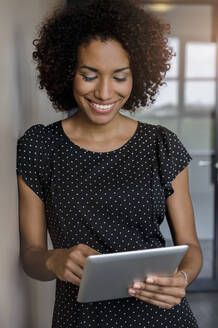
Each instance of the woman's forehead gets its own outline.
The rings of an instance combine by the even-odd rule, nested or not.
[[[93,40],[87,45],[81,45],[78,49],[78,56],[77,60],[79,67],[84,65],[92,67],[108,67],[116,69],[129,66],[129,60],[127,52],[123,48],[119,42],[115,40],[102,41],[98,40]]]

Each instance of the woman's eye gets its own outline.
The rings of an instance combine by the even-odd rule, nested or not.
[[[82,75],[83,80],[87,81],[91,81],[95,79],[96,77],[97,76],[92,77],[88,77],[84,75]]]
[[[127,80],[126,77],[122,78],[114,77],[114,79],[115,79],[119,82],[123,82]]]
[[[91,81],[97,78],[96,76],[90,77],[87,76],[83,74],[81,74],[81,75],[83,79],[83,80],[87,81]],[[114,77],[115,80],[119,82],[123,82],[127,80],[127,78],[126,77],[122,78]]]

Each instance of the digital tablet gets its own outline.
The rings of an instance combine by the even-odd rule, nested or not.
[[[132,284],[133,281],[143,281],[148,273],[153,274],[172,275],[190,246],[186,245],[181,245],[179,246],[175,246],[149,249],[132,251],[121,252],[88,256],[86,259],[77,299],[78,302],[91,302],[128,297],[133,297],[128,294],[128,289]]]

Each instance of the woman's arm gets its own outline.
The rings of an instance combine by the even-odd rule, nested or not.
[[[188,178],[188,168],[184,168],[172,182],[174,193],[167,198],[168,217],[168,221],[175,245],[187,244],[190,246],[183,260],[179,266],[178,271],[181,270],[186,272],[188,276],[188,282],[181,272],[174,272],[174,276],[154,276],[146,277],[145,281],[141,281],[138,286],[134,283],[132,293],[129,291],[130,295],[157,306],[169,309],[175,305],[179,304],[186,293],[186,287],[196,278],[202,267],[202,254],[196,232],[192,204],[189,191]]]
[[[78,286],[79,286],[82,275],[85,262],[87,256],[101,254],[84,243],[75,245],[70,248],[58,248],[51,250],[47,250],[47,230],[45,214],[45,208],[44,203],[24,181],[20,175],[18,175],[19,210],[20,247],[20,256],[24,271],[32,278],[42,281],[46,281],[53,280],[57,278],[61,280],[68,281]]]
[[[19,219],[20,241],[20,257],[22,264],[24,270],[31,278],[43,281],[47,281],[55,279],[56,277],[54,273],[49,271],[47,266],[47,262],[49,258],[56,250],[47,250],[47,231],[45,215],[44,203],[33,191],[24,181],[19,174],[17,178],[18,184],[19,208]]]
[[[167,203],[168,213],[167,218],[173,239],[175,245],[180,245],[185,244],[189,245],[189,249],[186,254],[179,266],[178,269],[179,270],[185,271],[188,277],[188,284],[190,284],[197,276],[201,270],[203,261],[202,257],[202,253],[198,239],[195,226],[193,208],[189,190],[188,173],[188,169],[187,167],[178,174],[176,178],[172,182],[174,193],[167,199]]]

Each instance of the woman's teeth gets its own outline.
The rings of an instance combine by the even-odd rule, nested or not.
[[[115,104],[106,105],[102,105],[96,104],[92,102],[91,102],[93,106],[97,107],[95,108],[104,109],[109,109],[113,107],[114,105]]]
[[[88,99],[89,105],[96,113],[103,114],[107,114],[113,111],[115,107],[117,102],[111,103],[112,104],[103,105],[97,104]]]

